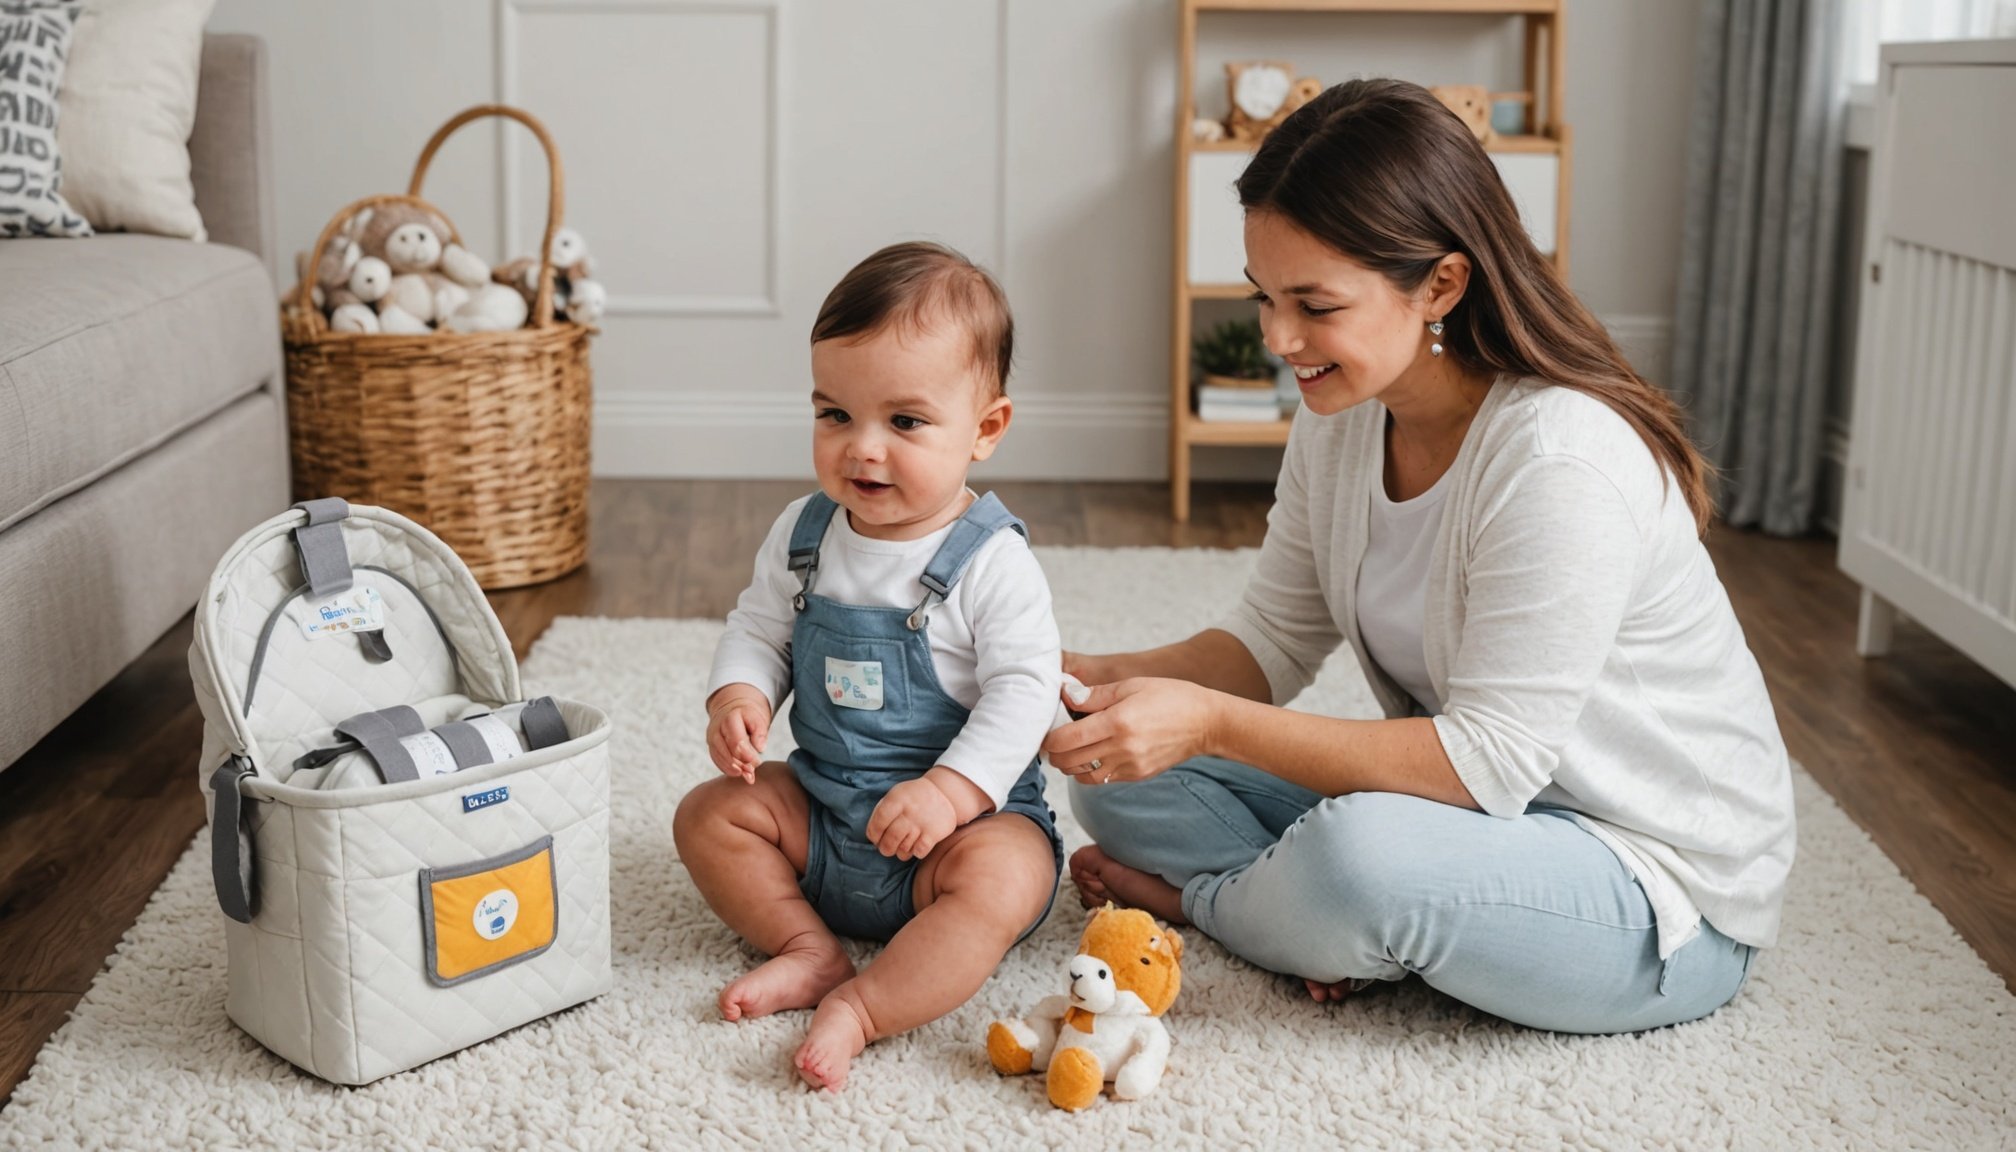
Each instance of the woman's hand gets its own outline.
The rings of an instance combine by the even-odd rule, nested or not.
[[[1092,685],[1081,701],[1067,697],[1068,708],[1087,717],[1051,731],[1042,747],[1055,767],[1083,783],[1098,784],[1146,779],[1194,756],[1208,753],[1214,744],[1225,695],[1186,681],[1156,678],[1134,678]]]
[[[1076,653],[1067,650],[1062,653],[1062,671],[1088,686],[1111,683],[1127,677],[1128,673],[1122,665],[1129,654],[1108,654],[1096,655]],[[1073,711],[1081,710],[1073,703]]]

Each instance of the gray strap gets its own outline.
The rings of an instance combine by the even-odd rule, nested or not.
[[[355,633],[362,652],[368,662],[376,664],[388,662],[392,659],[393,654],[381,630]]]
[[[822,492],[814,492],[807,501],[794,524],[788,547],[788,568],[800,579],[800,588],[793,600],[794,610],[803,611],[806,597],[812,593],[817,577],[821,541],[839,505]]]
[[[976,556],[997,531],[1009,527],[1027,537],[1026,526],[1008,511],[992,491],[975,501],[953,525],[945,540],[928,563],[919,580],[927,591],[905,622],[913,632],[930,622],[928,612],[933,600],[942,601],[948,597]]]
[[[293,765],[293,772],[298,772],[320,767],[345,754],[357,750],[359,746],[353,741],[346,740],[334,745],[311,750],[296,759]]]
[[[491,763],[492,759],[489,744],[471,723],[456,720],[433,729],[433,733],[448,747],[458,770]]]
[[[409,706],[397,706],[379,711],[364,713],[348,718],[336,727],[337,733],[355,740],[378,766],[381,777],[387,784],[411,781],[419,779],[418,769],[411,756],[399,742],[402,737],[422,734],[426,730],[417,712]]]
[[[1026,526],[1004,507],[996,494],[991,491],[978,499],[962,514],[927,565],[919,583],[942,599],[947,597],[978,553],[997,531],[1008,527],[1028,537]]]
[[[211,820],[213,880],[220,907],[229,918],[241,923],[249,923],[253,915],[254,899],[253,856],[248,836],[242,824],[242,798],[240,787],[242,780],[253,772],[250,762],[239,756],[232,756],[212,775],[213,805]]]
[[[339,498],[325,498],[298,503],[294,507],[306,512],[306,523],[293,532],[304,578],[310,587],[311,594],[318,599],[345,591],[352,586],[354,578],[339,524],[350,515],[347,502]]]
[[[528,701],[519,717],[521,728],[527,740],[528,750],[535,750],[563,743],[569,739],[566,726],[552,697],[544,696]]]

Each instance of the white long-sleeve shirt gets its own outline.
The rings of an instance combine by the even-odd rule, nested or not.
[[[938,761],[980,786],[998,809],[1033,759],[1057,712],[1061,679],[1061,645],[1046,578],[1021,533],[1002,528],[987,539],[945,601],[930,608],[927,632],[937,679],[947,694],[972,713],[964,727]],[[775,522],[756,558],[753,579],[730,614],[709,675],[707,696],[730,683],[749,683],[766,694],[774,713],[791,691],[791,641],[799,579],[788,567],[790,536],[808,496],[792,502]],[[925,595],[919,578],[953,526],[914,540],[887,541],[859,535],[841,509],[834,514],[822,542],[815,594],[849,605],[914,609]]]
[[[1655,913],[1662,959],[1693,938],[1702,917],[1739,943],[1773,945],[1796,840],[1789,763],[1764,682],[1676,483],[1662,490],[1662,469],[1632,427],[1603,402],[1566,388],[1501,379],[1475,417],[1455,462],[1427,574],[1422,626],[1438,736],[1456,772],[1485,813],[1513,818],[1534,802],[1570,809],[1636,876]],[[1301,410],[1295,419],[1258,568],[1237,611],[1221,625],[1242,641],[1266,673],[1276,702],[1285,704],[1310,683],[1327,654],[1348,640],[1388,718],[1411,715],[1414,701],[1365,653],[1355,601],[1387,411],[1372,400],[1326,418]]]

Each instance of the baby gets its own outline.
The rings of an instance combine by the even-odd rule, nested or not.
[[[880,250],[850,271],[827,297],[812,330],[813,461],[820,490],[788,506],[772,527],[718,647],[709,681],[707,744],[722,777],[693,789],[680,804],[673,828],[680,856],[705,899],[726,924],[771,958],[721,991],[719,1009],[729,1021],[817,1005],[794,1065],[811,1085],[838,1091],[865,1044],[936,1020],[973,996],[1012,945],[1042,922],[1055,895],[1062,856],[1036,756],[1060,699],[1060,644],[1046,581],[1018,522],[993,495],[978,498],[965,486],[969,464],[990,457],[1008,428],[1012,320],[999,285],[964,257],[938,245],[906,242]],[[787,762],[759,762],[775,710],[789,694],[798,749]],[[873,963],[857,975],[837,936],[888,941]]]

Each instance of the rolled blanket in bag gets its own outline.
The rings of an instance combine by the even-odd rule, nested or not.
[[[296,760],[290,784],[324,790],[398,783],[509,760],[530,751],[563,743],[570,737],[553,698],[545,696],[495,709],[462,709],[459,718],[430,727],[417,709],[404,705],[351,716],[334,729],[340,742],[310,751]]]

